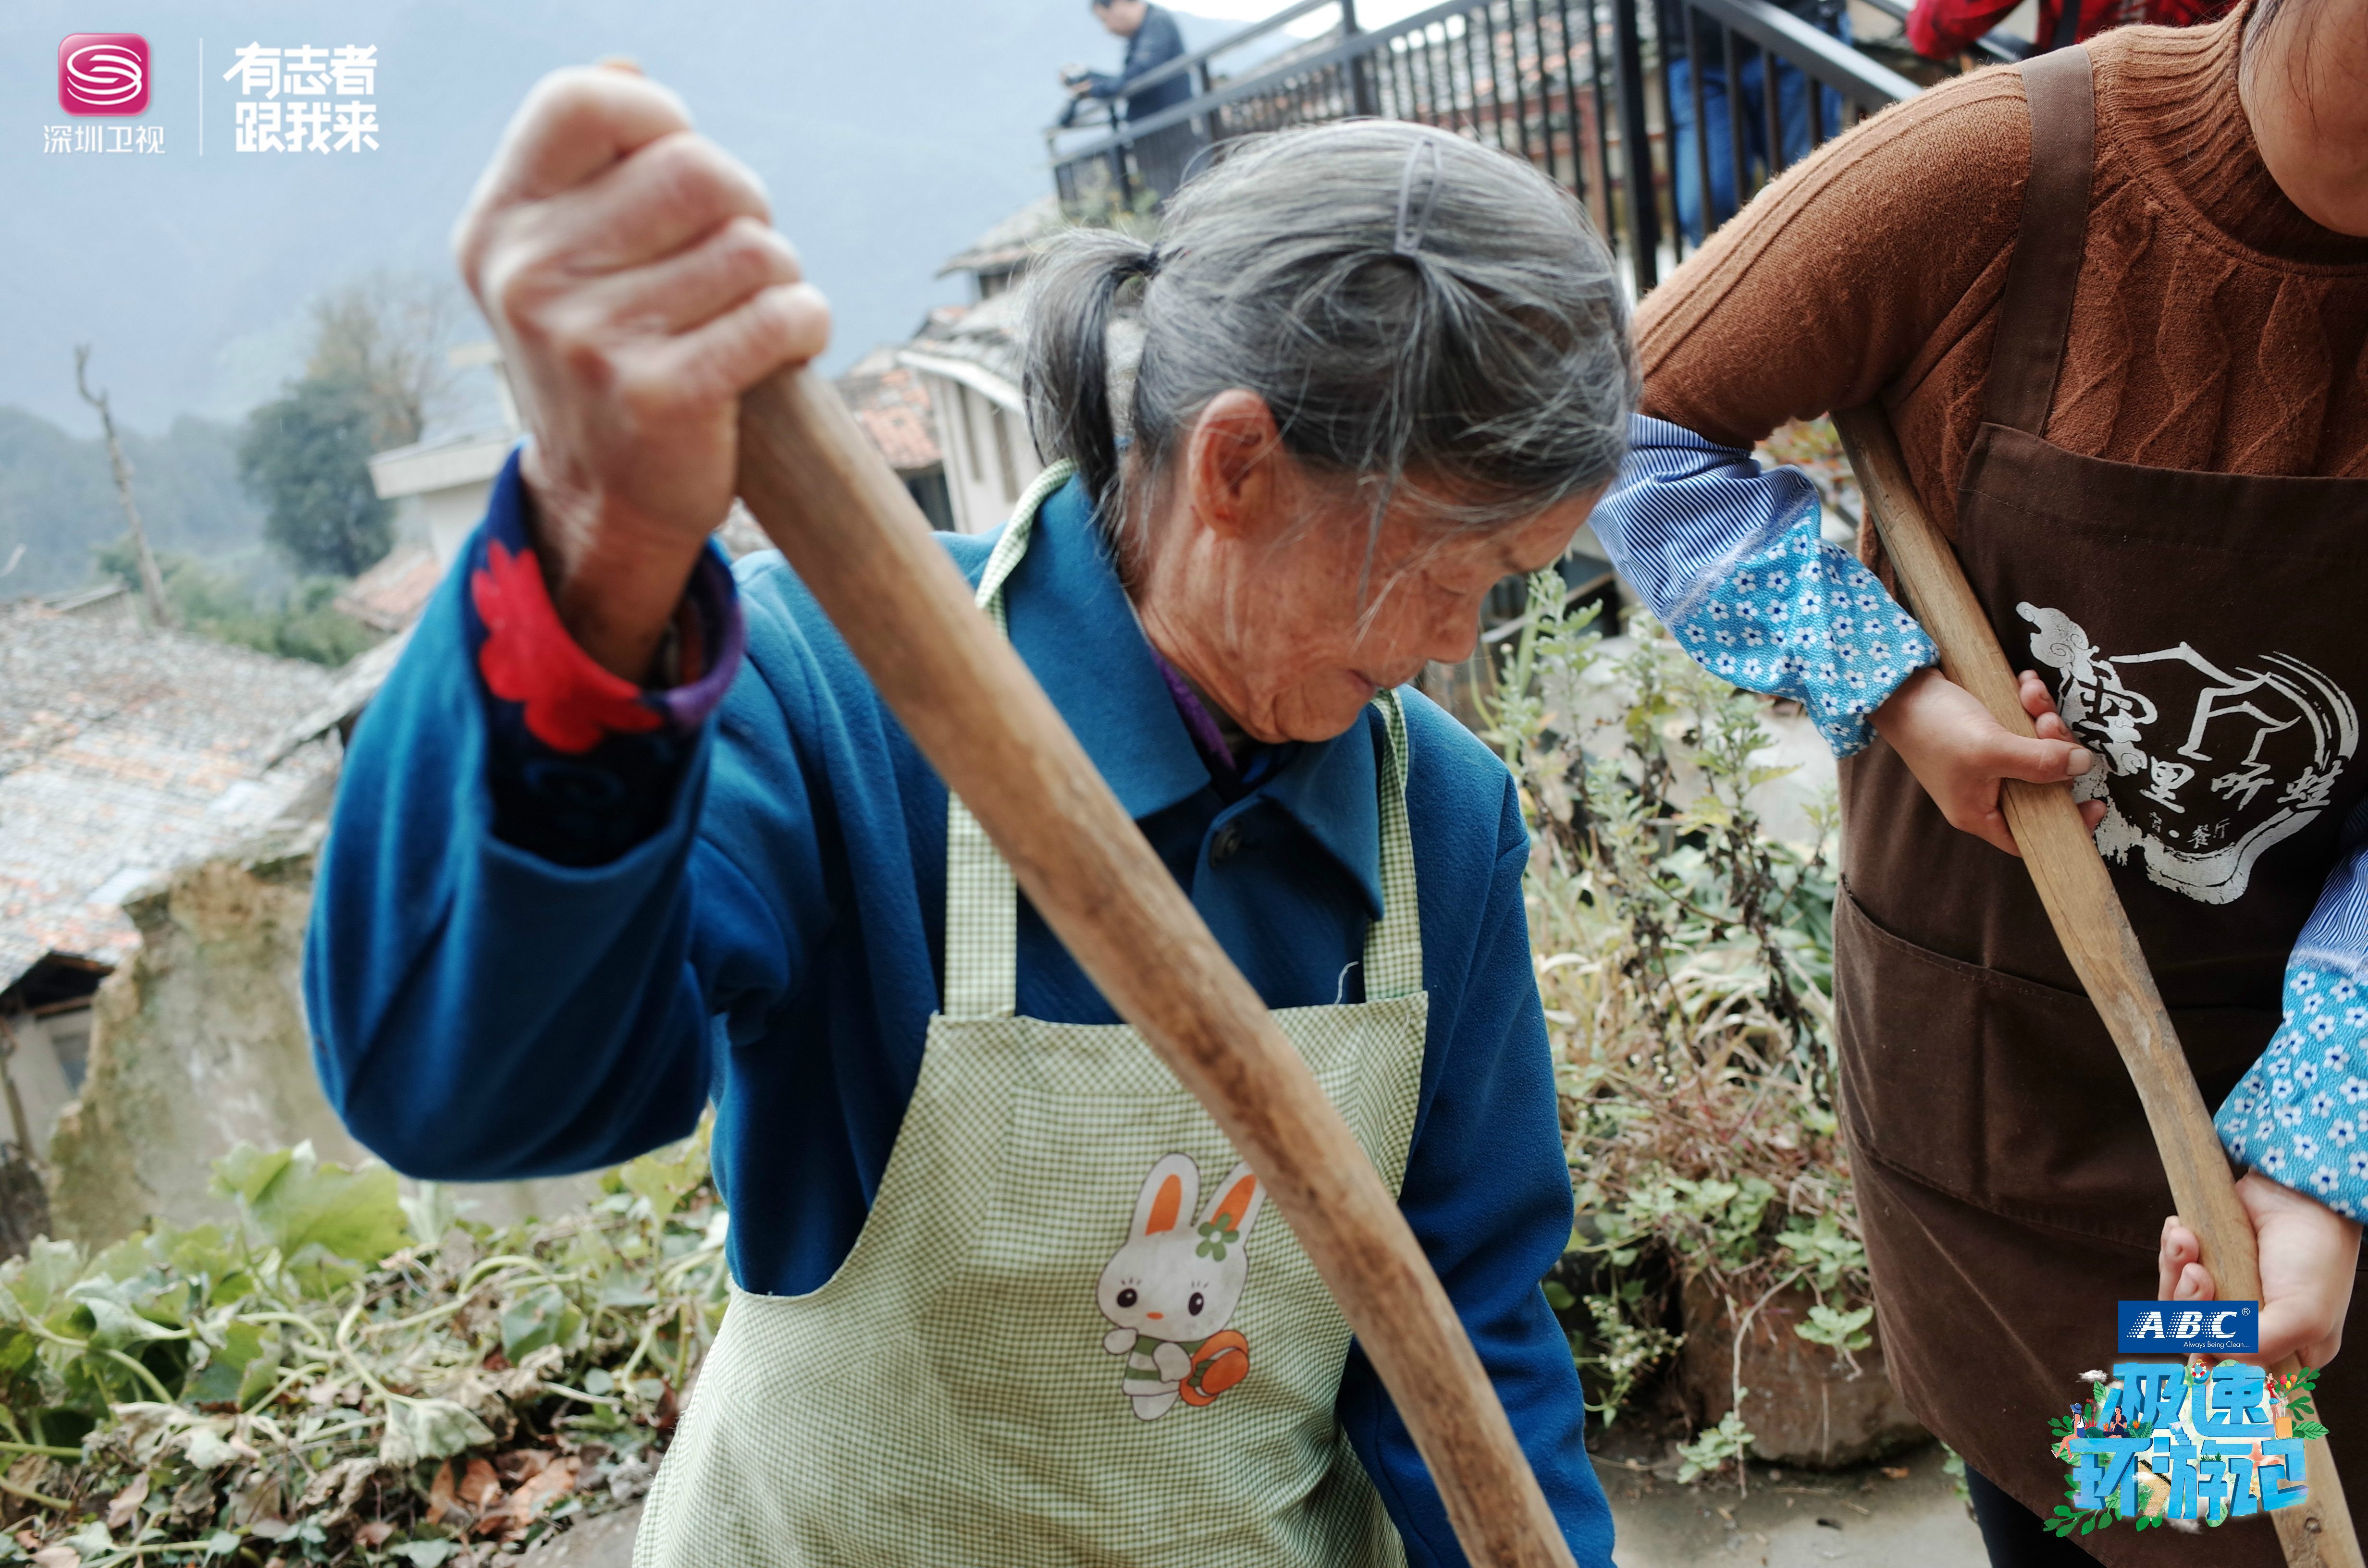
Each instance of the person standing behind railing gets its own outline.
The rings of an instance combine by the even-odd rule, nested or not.
[[[1108,30],[1129,40],[1121,70],[1116,76],[1065,66],[1061,76],[1073,96],[1061,122],[1065,127],[1084,103],[1097,99],[1111,103],[1114,121],[1121,105],[1126,124],[1137,125],[1192,97],[1191,73],[1181,70],[1136,92],[1129,85],[1180,58],[1186,51],[1178,24],[1168,10],[1143,0],[1092,0],[1093,14]],[[1199,132],[1190,120],[1142,134],[1131,146],[1139,189],[1160,201],[1178,189],[1202,143]]]
[[[1728,121],[1731,101],[1740,96],[1745,160],[1762,164],[1772,176],[1780,166],[1768,145],[1765,92],[1766,54],[1737,40],[1739,94],[1729,92],[1720,29],[1705,18],[1690,19],[1685,0],[1660,0],[1660,36],[1668,59],[1676,200],[1682,230],[1694,244],[1737,210],[1734,139]],[[1797,66],[1779,61],[1776,75],[1782,167],[1804,158],[1821,137],[1812,135],[1808,82]],[[1845,0],[1776,0],[1782,8],[1847,43],[1851,37]],[[1701,73],[1702,116],[1710,130],[1707,143],[1712,211],[1707,226],[1704,222],[1702,165],[1695,119],[1692,46],[1698,41],[1706,60]],[[1832,136],[1843,127],[1841,98],[1831,88],[1822,89],[1822,135]]]
[[[2131,25],[2192,26],[2214,20],[2232,8],[2233,0],[2041,0],[2032,54],[2081,41],[2115,28]],[[1906,37],[1917,54],[1943,61],[1966,51],[2012,12],[2021,0],[1916,0],[1906,24]]]
[[[1189,74],[1184,72],[1133,94],[1128,91],[1129,84],[1184,54],[1182,35],[1171,12],[1146,0],[1092,0],[1091,9],[1097,20],[1110,32],[1128,41],[1121,70],[1115,76],[1073,65],[1064,67],[1060,79],[1072,97],[1060,123],[1071,125],[1077,111],[1089,100],[1111,104],[1114,120],[1121,110],[1127,119],[1143,119],[1185,101],[1192,95]]]

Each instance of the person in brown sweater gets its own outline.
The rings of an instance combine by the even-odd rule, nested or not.
[[[2368,238],[2336,231],[2305,213],[2264,165],[2237,87],[2246,12],[2203,28],[2123,28],[2092,44],[2098,127],[2088,246],[2047,439],[2083,455],[2169,469],[2267,475],[2368,476]],[[1748,446],[1784,422],[1884,398],[1924,503],[1946,529],[1983,410],[1983,393],[2021,210],[2032,142],[2020,70],[1997,67],[1953,79],[1883,114],[1771,187],[1638,309],[1644,411],[1726,444]],[[2285,0],[2285,32],[2368,30],[2368,13],[2353,0]],[[2353,225],[2368,232],[2368,157],[2354,148]],[[2345,85],[2329,63],[2316,69],[2330,98]],[[2329,112],[2320,155],[2340,153]],[[2368,105],[2368,75],[2349,83],[2359,103]]]
[[[1874,118],[1766,189],[1639,310],[1644,390],[1630,464],[1593,525],[1622,571],[1691,653],[1736,684],[1800,699],[1843,756],[1845,889],[1835,914],[1843,1108],[1889,1370],[1916,1415],[1965,1457],[1993,1562],[2276,1563],[2277,1540],[2258,1518],[2192,1535],[2116,1528],[2062,1542],[2041,1529],[2066,1486],[2046,1425],[2116,1353],[2116,1301],[2214,1295],[2192,1233],[2177,1221],[2137,1097],[2012,854],[1998,780],[2067,781],[2085,809],[2227,1147],[2261,1251],[2260,1358],[2326,1366],[2339,1349],[2368,1206],[2368,765],[2357,756],[2368,653],[2357,606],[2368,599],[2368,0],[2258,0],[2212,27],[2123,29],[2027,64],[1963,76]],[[1758,469],[1748,449],[1780,424],[1878,399],[1890,411],[1920,499],[1947,531],[2022,679],[2040,739],[2014,738],[1939,672],[1930,642],[1888,591],[1872,535],[1859,540],[1873,573],[1818,539],[1815,493],[1798,473]],[[2368,1452],[2368,1375],[2335,1365],[2317,1399],[2338,1456]]]

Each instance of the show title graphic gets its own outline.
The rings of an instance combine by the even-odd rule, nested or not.
[[[237,83],[240,97],[234,107],[234,152],[356,152],[377,149],[376,46],[266,46],[253,42],[234,50],[235,61],[222,79]]]
[[[2258,1367],[2223,1360],[2210,1367],[2193,1361],[2117,1361],[2111,1375],[2089,1372],[2092,1399],[2053,1421],[2055,1455],[2070,1461],[2068,1504],[2056,1506],[2048,1528],[2058,1536],[2084,1535],[2122,1519],[2141,1529],[2176,1520],[2212,1526],[2294,1506],[2305,1499],[2305,1443],[2327,1433],[2312,1417],[2316,1369],[2276,1377]],[[2141,1312],[2139,1342],[2150,1345],[2180,1328],[2192,1336],[2212,1325],[2208,1317],[2164,1303],[2130,1303],[2163,1312],[2150,1324]],[[2123,1322],[2125,1346],[2132,1321],[2125,1309]],[[2257,1325],[2258,1315],[2246,1312],[2239,1321]]]

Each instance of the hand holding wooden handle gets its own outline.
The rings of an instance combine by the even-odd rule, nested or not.
[[[2001,808],[2058,937],[2118,1047],[2141,1098],[2182,1220],[2194,1230],[2218,1293],[2230,1301],[2260,1298],[2260,1278],[2254,1232],[2236,1193],[2225,1153],[2132,927],[2068,786],[2003,780]],[[2000,724],[2026,738],[2036,733],[2005,654],[1955,556],[1913,490],[1889,417],[1878,404],[1869,404],[1833,415],[1880,539],[1922,624],[1940,649],[1943,675],[1978,698]],[[2362,1559],[2328,1444],[2322,1438],[2307,1445],[2309,1499],[2272,1514],[2289,1564],[2362,1568]],[[2290,1357],[2272,1369],[2292,1372],[2299,1362]]]
[[[1562,1568],[1573,1560],[1463,1325],[1395,1203],[1342,1119],[1113,795],[1010,645],[973,602],[973,594],[898,479],[865,439],[831,386],[808,369],[779,374],[743,397],[739,494],[823,607],[915,743],[986,829],[1031,902],[1120,1014],[1143,1034],[1266,1182],[1393,1396],[1429,1466],[1468,1557],[1491,1568]]]

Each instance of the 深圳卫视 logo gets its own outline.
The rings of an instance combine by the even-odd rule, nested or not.
[[[150,101],[150,51],[144,37],[129,33],[84,33],[67,36],[60,45],[58,58],[58,95],[61,107],[69,114],[84,116],[135,116],[144,113]]]

